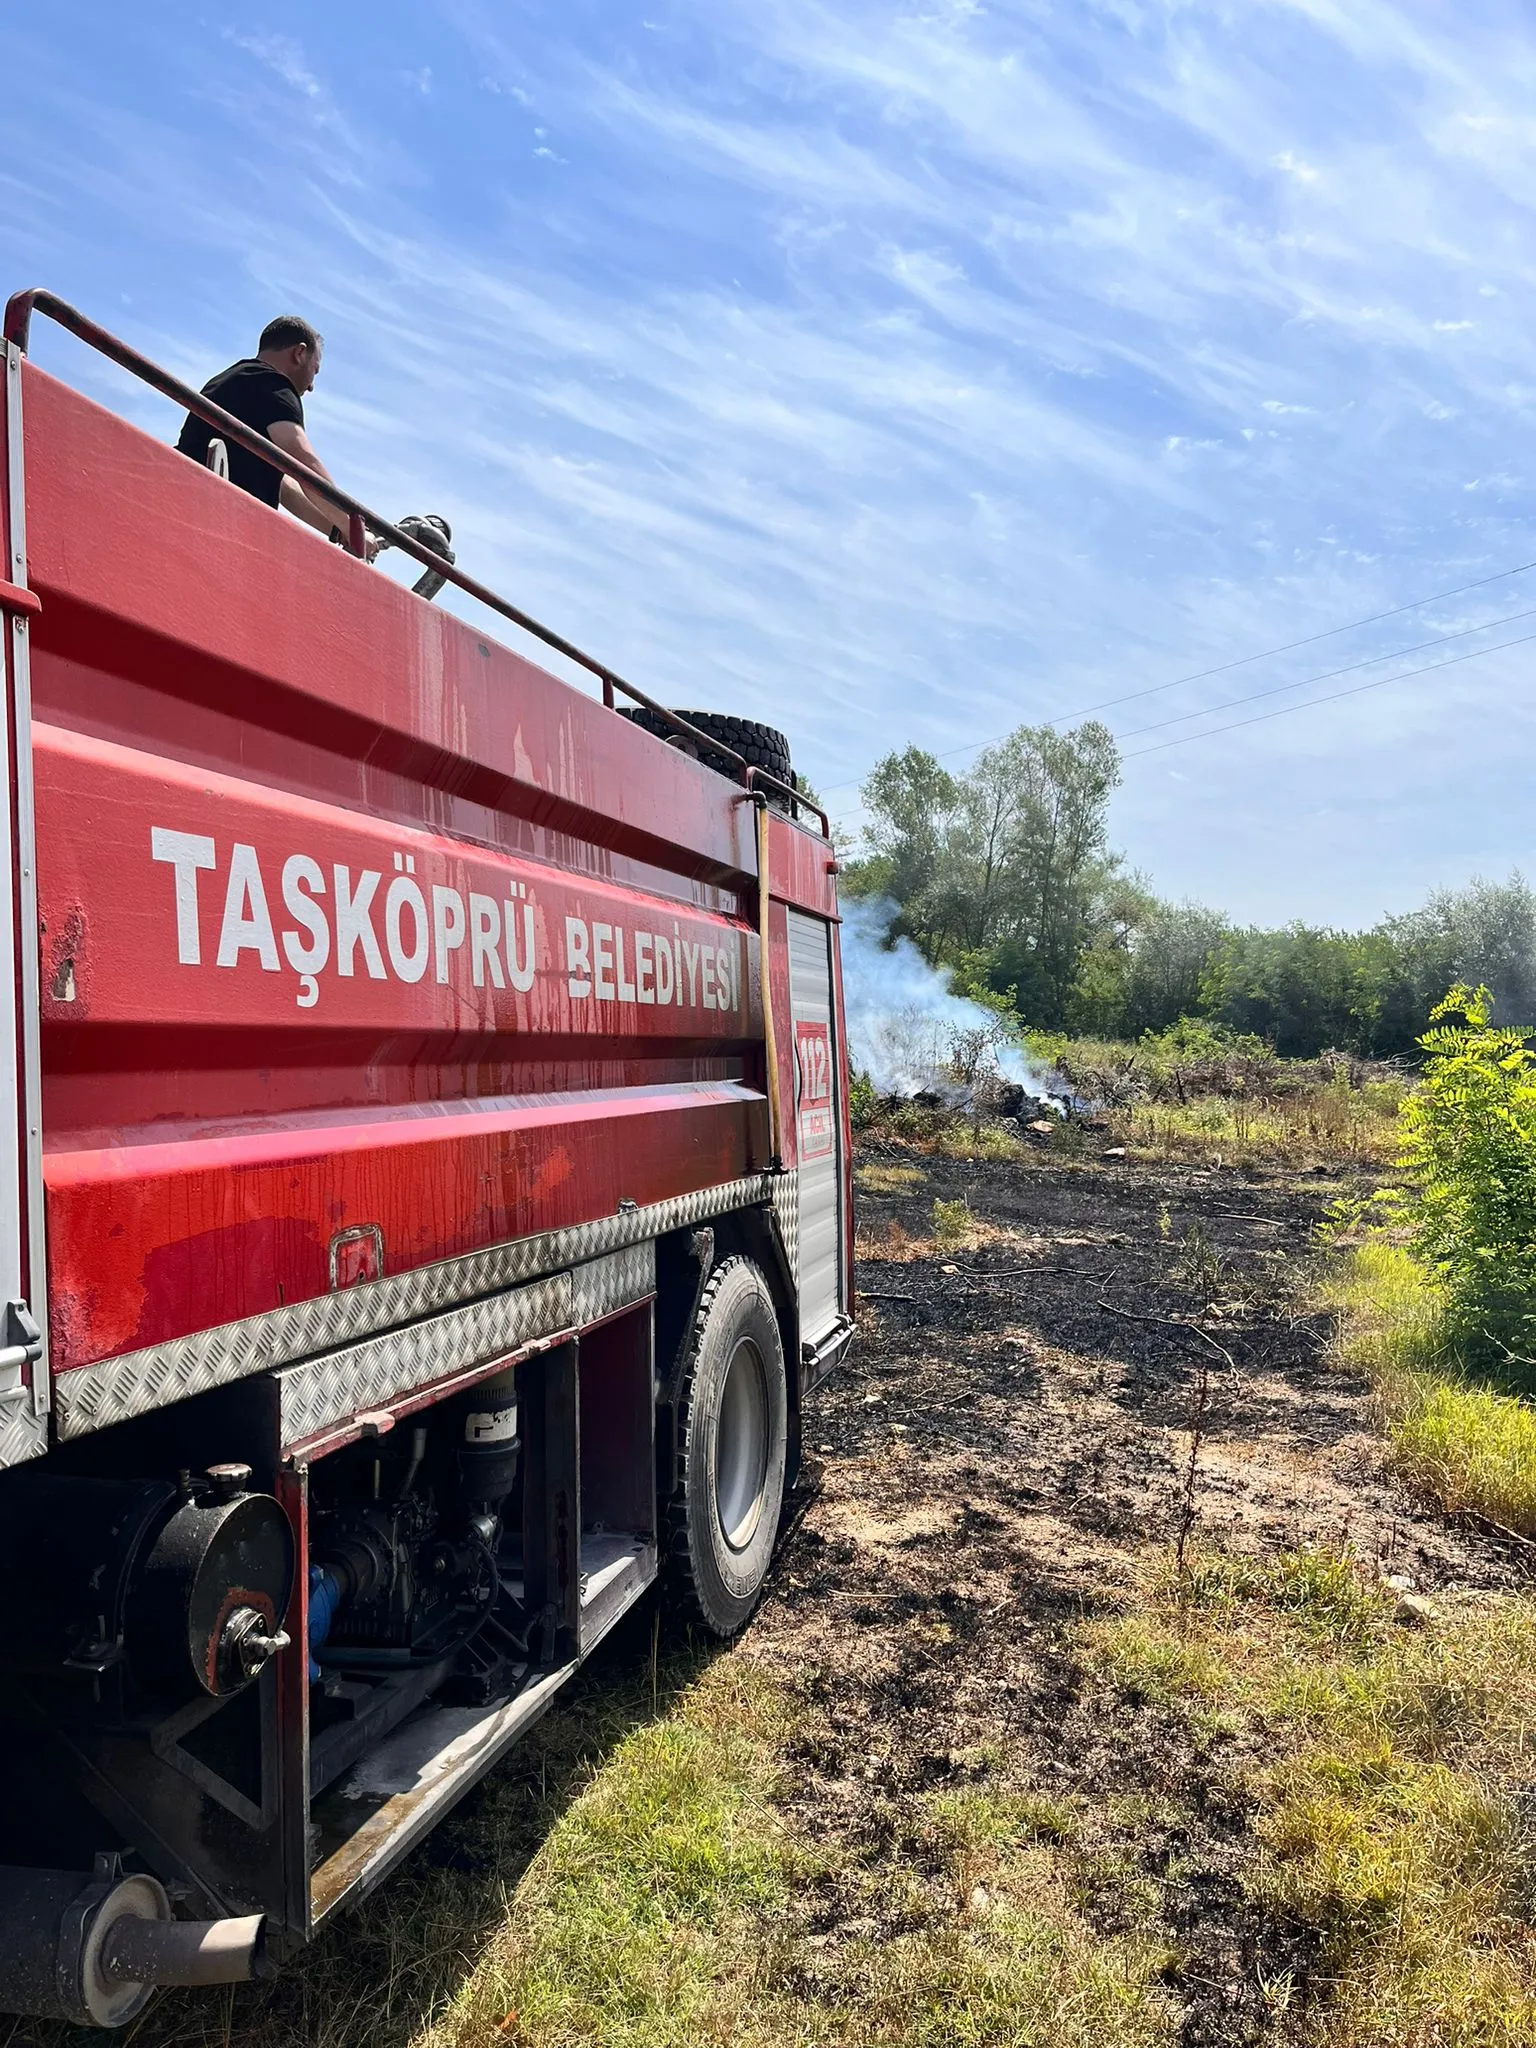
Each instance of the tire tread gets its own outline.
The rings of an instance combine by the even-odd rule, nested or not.
[[[753,1261],[738,1254],[726,1258],[714,1268],[701,1294],[688,1337],[688,1360],[681,1383],[678,1423],[679,1485],[665,1509],[667,1577],[672,1601],[690,1619],[718,1634],[718,1628],[708,1611],[699,1586],[689,1539],[689,1469],[695,1419],[694,1399],[698,1360],[711,1315],[722,1290],[736,1270],[747,1270],[761,1283],[761,1275]]]
[[[783,732],[767,724],[732,714],[677,708],[674,715],[688,721],[706,735],[793,789],[799,786],[793,769],[789,741]],[[666,742],[677,737],[663,719],[643,706],[620,706],[620,715]],[[704,754],[705,764],[727,773],[731,765],[723,755],[712,758]],[[778,808],[786,808],[789,800],[772,793],[769,800]]]

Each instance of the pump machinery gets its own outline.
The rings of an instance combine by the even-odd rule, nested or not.
[[[334,485],[342,548],[254,499],[40,370],[28,354],[42,318],[210,424],[218,458],[237,443],[301,480],[304,467],[55,297],[25,291],[6,307],[0,446],[0,625],[10,777],[0,816],[0,1455],[0,1731],[11,1766],[0,1810],[0,2011],[126,2028],[161,1987],[261,1977],[372,1888],[547,1709],[583,1658],[655,1584],[718,1636],[741,1629],[762,1592],[799,1454],[802,1402],[852,1336],[849,1149],[835,860],[826,817],[798,786],[781,733],[732,714],[668,710],[460,569],[443,519],[383,520]],[[446,583],[595,679],[579,690],[431,600]],[[382,540],[424,572],[411,588],[366,560]]]

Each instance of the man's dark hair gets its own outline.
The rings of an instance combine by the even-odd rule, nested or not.
[[[323,346],[323,338],[311,324],[296,315],[278,316],[268,323],[261,333],[258,346],[260,351],[285,349],[303,344],[315,350]]]

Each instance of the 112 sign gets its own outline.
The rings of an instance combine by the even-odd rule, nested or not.
[[[832,1096],[832,1072],[828,1025],[823,1022],[802,1021],[796,1025],[797,1098],[799,1157],[801,1163],[832,1156],[835,1148]]]

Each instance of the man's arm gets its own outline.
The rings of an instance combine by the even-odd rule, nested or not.
[[[344,509],[325,496],[317,487],[284,476],[281,485],[281,502],[284,508],[328,536],[335,526],[346,528],[348,516]],[[273,444],[326,479],[330,474],[314,449],[302,425],[292,420],[276,420],[269,425],[267,432]]]
[[[343,516],[335,512],[323,512],[312,502],[304,487],[291,478],[284,475],[280,484],[280,503],[283,509],[328,538],[335,529],[343,523]]]
[[[286,475],[281,478],[280,501],[283,508],[328,538],[338,527],[346,533],[350,515],[315,486],[303,484]],[[282,420],[271,423],[267,431],[274,444],[315,470],[320,476],[329,477],[329,473],[313,448],[302,426],[295,422]],[[371,562],[381,547],[376,535],[367,530],[365,560]]]

